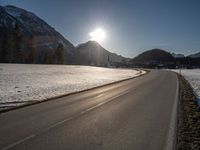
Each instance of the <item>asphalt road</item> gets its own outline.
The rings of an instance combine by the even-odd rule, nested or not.
[[[166,149],[167,142],[169,138],[169,133],[173,109],[175,104],[177,93],[177,88],[178,82],[175,74],[171,72],[157,70],[140,77],[119,83],[91,90],[42,103],[26,107],[0,114],[0,149],[6,150],[8,149],[25,150],[110,150],[159,150]]]

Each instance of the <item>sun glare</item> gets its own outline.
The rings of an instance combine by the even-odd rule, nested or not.
[[[99,28],[98,28],[93,31],[89,33],[89,36],[92,38],[90,40],[96,41],[100,43],[100,42],[104,41],[104,40],[106,36],[105,31],[103,29]]]

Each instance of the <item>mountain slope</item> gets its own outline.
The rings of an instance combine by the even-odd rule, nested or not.
[[[184,54],[171,53],[174,58],[184,58],[185,57]]]
[[[197,53],[193,54],[192,54],[187,57],[194,58],[200,58],[200,52]]]
[[[47,63],[57,63],[54,57],[57,52],[57,49],[63,49],[62,55],[64,55],[64,63],[69,63],[73,61],[74,46],[59,33],[53,28],[44,21],[38,17],[34,14],[23,9],[13,6],[8,5],[4,7],[0,6],[0,46],[1,62],[16,62],[15,54],[20,52],[21,58],[19,62],[23,62],[24,63],[28,62],[33,63],[45,63],[45,58]],[[32,60],[30,60],[30,57],[34,57]],[[18,39],[18,41],[15,40]]]
[[[114,66],[118,67],[124,65],[129,60],[126,58],[121,56],[114,53],[112,53],[105,49],[98,43],[94,41],[88,41],[88,42],[78,45],[76,48],[77,63],[79,64],[86,65],[103,66],[107,67],[110,66]]]

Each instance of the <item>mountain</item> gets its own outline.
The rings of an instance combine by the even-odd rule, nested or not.
[[[99,66],[112,66],[121,67],[127,64],[129,59],[108,51],[95,41],[91,41],[78,45],[80,46],[75,47],[59,33],[53,28],[40,18],[33,13],[20,8],[13,6],[9,5],[4,7],[0,5],[0,62],[9,63],[43,63],[47,64],[51,63],[68,64],[90,65]]]
[[[74,53],[75,47],[59,33],[53,28],[40,18],[34,14],[30,12],[20,8],[13,6],[8,5],[4,7],[0,6],[0,62],[4,62],[27,63],[71,63],[74,59]],[[58,61],[62,60],[62,62]]]
[[[153,50],[149,50],[144,52],[140,54],[134,58],[130,60],[130,63],[133,65],[131,66],[138,67],[145,67],[149,68],[164,67],[169,68],[174,67],[174,58],[170,53],[160,49],[151,49]]]
[[[192,54],[187,57],[194,58],[200,58],[200,52],[197,53],[193,54]]]
[[[186,68],[190,69],[195,68],[200,68],[200,52],[198,53],[187,56],[182,55],[178,57],[175,57],[174,55],[175,60],[175,64],[176,68]]]
[[[111,66],[120,67],[125,66],[129,59],[122,56],[118,55],[114,53],[112,53],[105,49],[98,43],[94,41],[88,41],[88,42],[78,45],[76,48],[77,63],[79,64],[86,65],[103,66],[107,67]]]
[[[181,54],[171,53],[174,58],[184,58],[185,57],[184,54]]]

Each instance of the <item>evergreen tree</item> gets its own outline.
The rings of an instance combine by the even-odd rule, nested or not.
[[[22,34],[18,24],[15,24],[15,27],[13,33],[13,49],[12,62],[17,63],[21,63],[22,61],[22,51],[21,46],[22,38]]]
[[[55,53],[56,61],[57,64],[64,64],[64,47],[62,43],[59,43]]]
[[[43,63],[48,64],[53,64],[54,62],[53,55],[54,57],[53,53],[54,54],[52,50],[53,49],[49,49],[45,50],[44,54],[44,58]]]
[[[36,58],[35,57],[36,53],[35,44],[35,39],[33,35],[31,34],[28,40],[28,44],[30,49],[29,50],[30,52],[28,58],[28,62],[32,63],[36,62]]]
[[[5,41],[4,46],[4,58],[5,62],[10,63],[14,62],[13,61],[13,44],[14,46],[13,41],[13,31],[11,30],[7,30],[7,32],[5,36],[5,40],[4,43]]]
[[[5,63],[9,62],[9,44],[8,46],[9,40],[8,42],[9,38],[8,40],[9,35],[9,31],[8,30],[3,28],[3,30],[1,27],[0,29],[2,33],[0,36],[0,61],[1,63]]]

